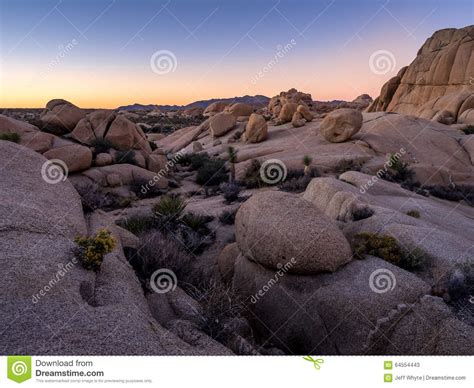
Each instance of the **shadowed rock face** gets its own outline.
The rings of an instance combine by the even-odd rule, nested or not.
[[[226,350],[209,338],[195,345],[190,345],[158,324],[152,317],[141,287],[133,270],[124,257],[120,241],[120,236],[114,228],[113,221],[92,219],[86,223],[78,194],[68,180],[53,184],[48,183],[42,178],[41,167],[47,160],[41,155],[11,142],[0,141],[0,178],[2,185],[0,192],[0,273],[2,280],[0,284],[0,334],[1,354],[105,354],[145,355],[150,354],[223,354]],[[109,227],[117,241],[117,248],[105,257],[99,272],[85,270],[73,256],[74,236],[94,233],[100,227]]]
[[[397,76],[389,80],[382,88],[380,96],[372,103],[368,110],[370,112],[383,110],[418,116],[432,120],[440,111],[448,111],[455,121],[470,124],[474,123],[474,115],[472,110],[474,106],[474,87],[472,83],[474,64],[474,25],[460,29],[449,28],[435,32],[420,49],[416,58],[409,66],[402,69]],[[443,117],[437,116],[435,120],[446,120],[446,112]]]

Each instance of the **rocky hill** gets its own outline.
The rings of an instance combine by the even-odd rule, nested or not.
[[[380,111],[398,112],[409,115],[413,115],[447,124],[459,123],[466,124],[474,124],[474,26],[468,26],[460,29],[451,28],[438,31],[433,34],[420,49],[415,59],[410,65],[403,68],[382,87],[380,95],[368,109],[369,112]]]

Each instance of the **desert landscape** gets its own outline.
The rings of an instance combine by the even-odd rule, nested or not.
[[[57,96],[40,109],[2,107],[0,117],[0,237],[0,345],[2,354],[81,355],[474,355],[474,26],[436,30],[420,48],[414,59],[380,87],[379,96],[363,94],[351,101],[322,101],[303,90],[289,89],[273,96],[260,95],[198,101],[187,105],[132,104],[106,110],[83,107]]]

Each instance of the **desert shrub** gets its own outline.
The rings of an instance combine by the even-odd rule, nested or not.
[[[20,134],[16,133],[2,133],[4,134],[0,134],[0,140],[8,141],[16,143],[20,143],[21,139],[21,138]]]
[[[406,212],[407,215],[414,218],[420,218],[420,212],[417,210],[410,210]]]
[[[170,223],[174,223],[178,222],[183,212],[186,205],[183,200],[179,197],[167,196],[163,196],[158,203],[153,206],[152,210],[155,217],[159,219],[162,224]]]
[[[206,186],[216,186],[223,182],[228,180],[228,174],[225,167],[225,161],[220,159],[210,159],[204,162],[197,170],[196,183]]]
[[[106,228],[100,229],[94,237],[85,237],[77,236],[74,240],[77,245],[76,254],[84,268],[96,271],[100,268],[105,255],[113,250],[116,243],[110,232]]]
[[[105,193],[98,185],[94,183],[86,184],[78,185],[76,188],[81,198],[82,207],[85,213],[89,213],[99,209],[111,210],[114,209],[127,206],[120,198],[115,195],[111,193]]]
[[[362,165],[362,163],[360,162],[355,161],[351,159],[343,159],[339,161],[335,167],[334,171],[338,174],[341,174],[348,171],[361,171]]]
[[[309,168],[309,165],[305,166],[305,170],[288,170],[287,175],[285,180],[278,185],[279,189],[286,192],[291,192],[300,193],[305,191],[312,178],[320,176],[319,171],[315,168]]]
[[[133,181],[129,184],[130,190],[135,193],[136,196],[141,199],[146,198],[150,198],[162,195],[162,191],[155,185],[150,185],[148,180],[141,179],[137,179]]]
[[[353,243],[355,256],[360,259],[362,259],[364,255],[370,255],[379,257],[393,264],[399,265],[402,253],[401,249],[397,241],[394,237],[372,233],[360,233],[355,236]]]
[[[227,210],[223,211],[219,217],[220,224],[221,223],[225,225],[233,225],[235,222],[235,216],[237,212],[237,209],[233,210]]]
[[[239,195],[241,191],[241,188],[237,183],[233,182],[223,182],[225,183],[221,183],[220,188],[223,194],[225,201],[229,204],[239,199]]]
[[[194,230],[188,227],[183,227],[179,228],[177,236],[179,236],[181,242],[188,252],[192,253],[195,255],[199,255],[209,246],[215,241],[215,232],[211,232],[205,225],[204,227],[198,230]]]
[[[198,232],[203,230],[208,231],[206,224],[212,220],[212,217],[193,213],[186,213],[182,218],[182,220],[183,224],[190,228],[190,229],[194,231],[198,231]]]
[[[474,125],[470,125],[462,129],[463,133],[464,131],[464,134],[469,135],[474,134]]]
[[[117,151],[115,158],[116,163],[119,164],[126,164],[137,165],[137,162],[135,156],[135,151],[133,150],[127,150],[125,151]]]
[[[364,255],[368,255],[375,256],[407,270],[412,270],[420,268],[426,261],[425,255],[420,249],[416,248],[410,252],[404,251],[400,246],[398,242],[394,237],[372,233],[360,233],[354,236],[352,243],[356,259],[362,259]]]
[[[445,199],[451,201],[459,201],[463,200],[470,206],[474,206],[474,186],[462,185],[458,185],[454,186],[429,186],[423,187],[428,190],[430,194],[438,198]]]
[[[203,166],[204,163],[210,160],[209,154],[205,153],[196,153],[194,154],[188,154],[182,155],[182,157],[176,162],[179,164],[185,166],[190,166],[192,170],[196,170]]]
[[[136,235],[138,235],[146,231],[153,229],[155,226],[155,219],[153,216],[141,215],[135,215],[123,219],[118,222],[118,225]]]
[[[415,270],[421,268],[425,264],[427,260],[425,255],[423,251],[419,248],[415,248],[415,249],[409,252],[403,252],[399,265],[401,267],[408,270]]]
[[[108,151],[113,148],[113,146],[111,142],[103,138],[95,138],[92,142],[91,144],[94,148],[94,150],[96,154],[109,152]]]
[[[149,289],[148,281],[153,273],[158,269],[165,268],[173,271],[180,280],[186,278],[190,269],[192,259],[183,248],[182,244],[169,234],[164,234],[158,231],[149,231],[141,234],[139,244],[137,251],[130,255],[128,259],[135,270],[144,287]]]
[[[266,186],[265,182],[262,180],[260,172],[261,164],[259,160],[253,159],[250,164],[246,170],[244,175],[243,182],[247,188],[251,189],[252,188],[260,188]]]
[[[240,317],[241,317],[244,310],[244,303],[237,293],[233,289],[231,285],[227,285],[213,280],[199,287],[187,287],[186,290],[194,299],[198,301],[202,308],[204,320],[203,331],[212,338],[224,344],[226,344],[232,334],[225,323]]]
[[[408,186],[420,186],[414,180],[414,175],[413,171],[409,169],[408,164],[402,161],[398,158],[391,154],[388,161],[390,165],[387,170],[382,173],[382,178],[389,181],[399,183],[406,186],[407,190],[411,188]]]

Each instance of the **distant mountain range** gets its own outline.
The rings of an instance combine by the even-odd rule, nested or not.
[[[241,97],[223,98],[204,100],[196,101],[186,105],[160,105],[150,104],[146,105],[137,103],[130,105],[119,106],[116,110],[135,111],[141,110],[146,111],[159,110],[164,112],[169,111],[174,111],[187,109],[194,108],[205,108],[209,105],[217,101],[224,101],[230,103],[243,102],[251,105],[260,106],[264,106],[268,105],[270,98],[262,95],[258,95],[252,96],[247,95]]]

